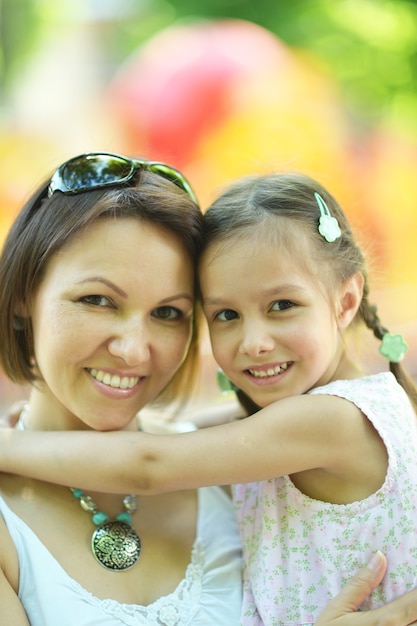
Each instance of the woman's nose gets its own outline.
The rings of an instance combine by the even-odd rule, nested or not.
[[[149,334],[144,323],[136,319],[124,322],[118,332],[111,339],[108,344],[108,349],[111,354],[124,360],[127,365],[132,366],[141,364],[149,360],[151,351]]]

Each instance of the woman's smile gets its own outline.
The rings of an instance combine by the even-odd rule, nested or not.
[[[99,382],[101,382],[105,385],[110,386],[114,388],[125,389],[132,388],[138,384],[139,378],[138,376],[127,376],[112,374],[103,370],[94,368],[90,369],[87,368],[87,371]]]

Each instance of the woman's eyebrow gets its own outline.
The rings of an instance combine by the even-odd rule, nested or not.
[[[104,284],[115,291],[117,293],[122,297],[127,298],[127,293],[112,282],[105,278],[100,276],[93,276],[82,280],[77,284],[81,284],[91,282],[99,282]]]
[[[112,289],[122,297],[127,298],[128,294],[123,290],[111,281],[103,277],[99,276],[92,276],[82,280],[77,284],[81,284],[91,282],[99,282],[104,284]],[[186,292],[181,292],[181,293],[170,296],[161,300],[161,303],[168,303],[180,299],[186,299],[192,303],[194,300],[193,296]]]

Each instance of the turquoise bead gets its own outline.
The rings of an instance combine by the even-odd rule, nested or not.
[[[101,511],[97,511],[97,512],[93,514],[92,519],[93,523],[98,526],[102,525],[103,524],[108,521],[109,521],[109,516],[105,513]]]
[[[127,523],[127,524],[131,525],[131,516],[129,512],[123,512],[118,515],[117,514],[116,520]]]
[[[80,499],[83,494],[83,490],[81,489],[75,489],[77,488],[73,489],[72,490],[73,495],[76,499]]]

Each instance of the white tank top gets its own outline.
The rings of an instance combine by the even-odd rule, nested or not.
[[[196,626],[238,626],[242,602],[241,581],[241,545],[231,501],[220,486],[198,489],[198,514],[196,538],[192,548],[191,561],[187,568],[185,577],[172,594],[162,597],[149,606],[123,604],[111,599],[102,600],[94,596],[68,575],[30,528],[19,517],[15,515],[0,496],[0,510],[16,548],[19,560],[19,597],[28,617],[31,626],[119,626],[185,626],[189,624]]]

